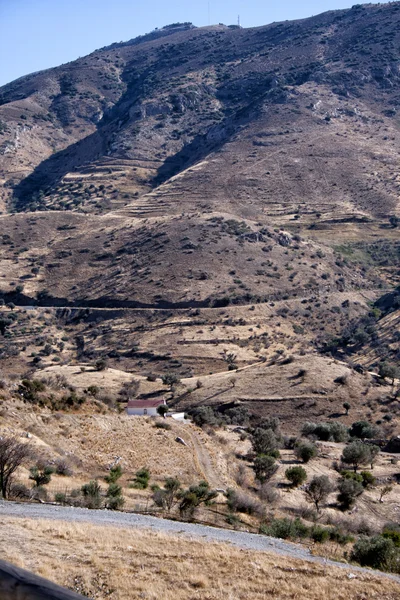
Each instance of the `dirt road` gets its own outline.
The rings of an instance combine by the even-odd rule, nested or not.
[[[95,525],[139,528],[160,531],[167,534],[180,535],[233,544],[241,548],[270,552],[284,556],[323,564],[327,566],[334,566],[347,569],[353,572],[368,572],[400,582],[400,576],[383,573],[324,559],[310,554],[309,550],[299,545],[266,536],[237,531],[216,528],[195,524],[156,518],[151,516],[103,510],[93,510],[47,505],[43,505],[0,501],[0,518],[6,522],[6,517],[29,519],[48,519],[69,522],[87,522]]]

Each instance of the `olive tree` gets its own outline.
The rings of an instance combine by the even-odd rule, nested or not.
[[[30,447],[26,444],[21,442],[15,437],[2,437],[0,440],[0,492],[3,499],[7,499],[9,494],[13,477],[17,469],[24,463],[31,453]]]
[[[318,450],[316,446],[310,442],[306,441],[301,441],[296,444],[294,450],[295,456],[299,459],[303,461],[304,463],[308,463],[311,459],[316,457],[318,453]]]
[[[285,474],[286,478],[292,483],[293,487],[297,487],[301,485],[306,481],[307,477],[307,472],[303,467],[299,466],[294,466],[286,469]]]
[[[380,377],[383,379],[387,378],[391,380],[392,387],[394,385],[395,379],[400,378],[400,369],[395,365],[391,363],[384,361],[379,366],[378,372]]]
[[[338,487],[339,492],[337,496],[337,499],[341,508],[344,510],[351,508],[355,504],[357,497],[363,493],[364,489],[362,484],[358,481],[354,479],[348,478],[344,478],[339,482]]]
[[[274,451],[278,449],[279,443],[278,439],[274,431],[270,428],[265,429],[263,428],[256,428],[253,433],[252,438],[252,443],[254,452],[258,455],[267,455]]]
[[[264,454],[260,454],[255,458],[253,466],[256,478],[261,483],[263,483],[270,479],[274,474],[277,471],[278,467],[276,464],[275,458],[269,455]]]
[[[355,441],[346,446],[343,451],[341,459],[344,463],[351,465],[354,469],[354,472],[357,472],[358,467],[362,465],[367,464],[371,462],[371,452],[369,446],[360,441]]]
[[[327,497],[334,491],[334,487],[327,475],[322,475],[320,476],[314,476],[308,485],[306,489],[306,494],[309,501],[315,504],[315,506],[318,512],[320,511],[320,506],[322,502],[326,501]]]

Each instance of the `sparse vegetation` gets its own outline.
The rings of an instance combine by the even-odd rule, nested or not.
[[[397,548],[397,499],[400,399],[400,273],[398,146],[399,6],[355,6],[348,11],[246,31],[222,25],[192,31],[191,24],[173,24],[126,43],[116,43],[66,66],[24,77],[0,90],[1,217],[0,364],[0,456],[12,448],[0,476],[3,497],[26,502],[47,500],[70,506],[144,512],[267,533],[294,540],[306,537],[314,549],[326,541],[325,556],[370,563],[374,553],[381,568],[394,570],[390,542]],[[177,550],[174,560],[147,552],[156,584],[141,578],[142,569],[123,533],[125,562],[141,584],[126,593],[168,598],[191,593],[212,598],[220,592],[241,596],[235,586],[215,586],[209,574],[196,573]],[[88,597],[118,595],[125,566],[116,568],[117,544],[100,553],[103,569],[82,554],[82,569],[67,583]],[[286,588],[288,572],[267,582],[262,568],[242,559],[253,574],[243,596],[264,580],[260,594],[295,596],[300,590]],[[350,584],[341,576],[342,595],[387,597],[381,588],[370,591],[368,577],[360,573]],[[140,417],[127,415],[126,403],[133,399],[157,400],[163,394],[168,401],[167,405]],[[308,596],[332,596],[340,587],[323,589],[320,578],[306,586]],[[73,565],[69,534],[61,538]],[[353,535],[354,551],[340,548]],[[182,577],[172,579],[167,560]]]
[[[320,512],[321,504],[325,502],[329,495],[334,491],[334,487],[332,483],[329,478],[325,474],[320,476],[314,476],[308,485],[306,489],[306,495],[310,502],[314,503],[317,511]]]
[[[305,469],[299,466],[295,466],[287,469],[285,473],[286,478],[290,481],[293,487],[297,487],[301,485],[306,481],[307,477],[307,473]]]
[[[137,471],[133,482],[133,487],[139,489],[145,489],[148,487],[150,479],[150,471],[147,467],[143,467]]]
[[[308,463],[312,459],[316,457],[318,453],[317,447],[313,444],[309,442],[304,441],[300,441],[295,445],[294,452],[296,457],[306,463]]]

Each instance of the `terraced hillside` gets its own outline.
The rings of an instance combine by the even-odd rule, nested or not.
[[[1,218],[0,295],[9,306],[2,309],[3,364],[14,373],[38,364],[37,334],[47,322],[54,349],[66,338],[63,349],[47,357],[39,353],[42,367],[56,362],[75,363],[105,356],[116,366],[144,375],[174,368],[180,377],[226,370],[226,350],[234,354],[239,367],[270,358],[277,352],[305,355],[337,350],[336,338],[344,338],[348,326],[378,312],[379,300],[398,286],[399,250],[399,42],[400,2],[381,5],[357,5],[349,10],[328,12],[313,18],[249,29],[219,26],[197,28],[189,24],[169,26],[142,37],[102,49],[69,64],[22,78],[0,89],[0,140]],[[375,367],[384,358],[398,362],[397,346],[383,356],[374,350],[369,338],[362,349],[352,344],[350,356],[343,351],[339,358]],[[393,328],[393,316],[376,322],[378,338]],[[44,307],[37,312],[14,311],[12,305]]]
[[[396,105],[398,101],[398,3],[381,6],[355,6],[352,10],[331,12],[305,20],[281,23],[248,30],[221,26],[201,28],[171,26],[155,34],[105,48],[65,66],[22,78],[1,89],[2,151],[2,173],[6,183],[5,195],[19,210],[33,207],[81,210],[104,210],[117,195],[133,208],[149,186],[166,183],[147,200],[168,198],[169,208],[154,209],[154,214],[179,213],[208,203],[245,217],[293,217],[304,212],[308,219],[320,211],[325,219],[342,219],[381,216],[396,210],[399,184],[396,168],[398,157]]]

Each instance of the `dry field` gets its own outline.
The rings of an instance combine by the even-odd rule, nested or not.
[[[23,520],[3,518],[0,525],[4,533],[0,540],[0,553],[2,558],[97,600],[134,600],[139,599],[164,600],[253,600],[269,598],[278,600],[399,600],[400,584],[383,577],[345,570],[282,557],[267,553],[240,549],[221,543],[214,543],[150,532],[107,527],[40,520]]]
[[[145,466],[150,469],[152,483],[162,483],[166,477],[177,477],[186,486],[205,478],[216,487],[227,487],[233,484],[234,466],[229,455],[206,434],[190,423],[182,424],[169,419],[171,430],[159,429],[155,427],[156,420],[148,417],[131,417],[113,412],[91,413],[89,406],[83,413],[53,413],[45,409],[32,409],[17,403],[10,403],[7,410],[3,408],[0,418],[0,434],[25,438],[36,455],[48,460],[65,459],[72,469],[74,477],[63,477],[54,475],[48,489],[50,493],[69,491],[96,477],[103,478],[117,457],[124,471],[122,483],[127,501],[127,508],[133,508],[136,502],[145,503],[147,494],[128,487],[138,469]],[[28,469],[20,469],[19,478],[28,484]],[[177,437],[184,438],[187,447],[175,441]]]

